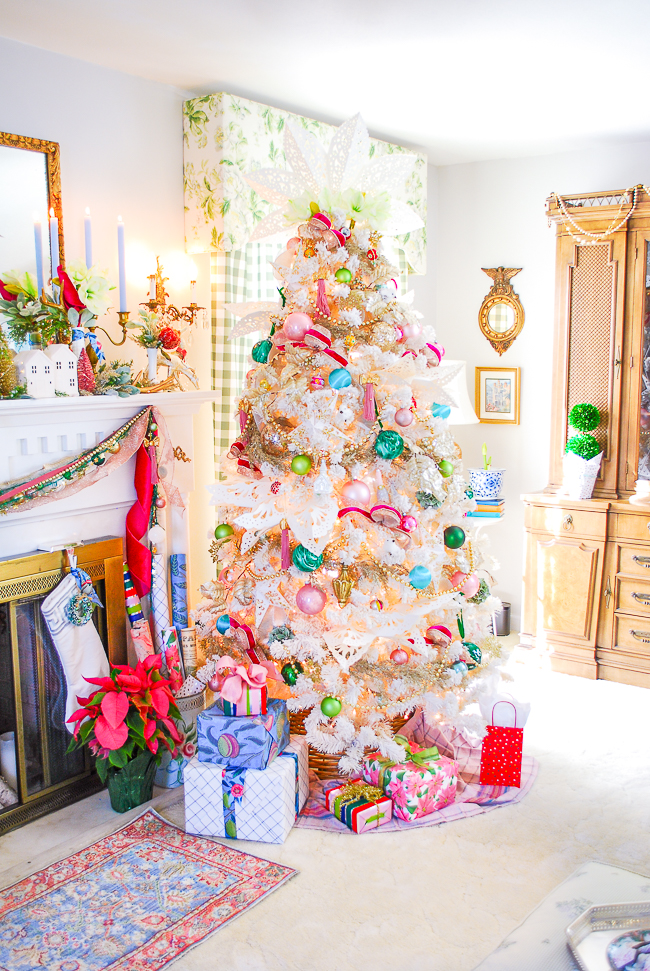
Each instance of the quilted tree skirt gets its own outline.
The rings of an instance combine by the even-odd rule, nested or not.
[[[455,802],[437,811],[409,822],[394,817],[377,829],[367,830],[366,833],[381,833],[433,826],[470,817],[519,802],[529,793],[537,776],[538,764],[536,759],[527,755],[523,756],[520,788],[500,786],[483,786],[479,785],[481,746],[461,733],[444,734],[439,728],[427,724],[422,714],[417,714],[402,728],[402,734],[425,747],[436,746],[441,755],[455,759],[459,767],[457,796]],[[332,781],[321,781],[312,773],[310,780],[310,793],[308,801],[296,823],[298,827],[325,830],[355,834],[326,809],[325,790],[332,787]]]
[[[297,873],[294,869],[256,857],[205,838],[188,835],[149,809],[125,826],[83,850],[0,891],[0,970],[17,971],[39,968],[62,971],[159,971],[268,895]]]

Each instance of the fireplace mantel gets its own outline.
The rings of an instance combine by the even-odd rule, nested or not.
[[[135,395],[125,398],[110,396],[85,396],[78,398],[23,399],[0,402],[0,483],[35,473],[45,466],[55,467],[101,441],[148,405],[155,405],[163,413],[173,446],[178,447],[189,461],[175,461],[174,481],[186,502],[194,487],[194,418],[203,404],[214,400],[218,395],[210,390]],[[0,557],[28,554],[44,547],[91,540],[106,535],[124,535],[124,517],[135,496],[133,481],[135,457],[97,483],[68,498],[62,498],[36,509],[0,516]],[[167,553],[187,553],[189,546],[189,516],[168,508],[163,511],[168,538]]]

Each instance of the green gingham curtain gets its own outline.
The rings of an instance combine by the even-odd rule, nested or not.
[[[239,424],[235,409],[242,393],[245,376],[252,366],[251,349],[260,338],[260,334],[256,333],[228,342],[227,337],[237,319],[225,310],[225,304],[258,301],[278,300],[278,284],[270,264],[284,247],[283,243],[249,243],[243,248],[227,253],[211,253],[212,362],[212,386],[221,395],[214,403],[214,436],[215,464],[218,471],[221,456],[239,436]],[[400,295],[408,290],[408,265],[403,249],[396,251],[400,273],[399,286]]]

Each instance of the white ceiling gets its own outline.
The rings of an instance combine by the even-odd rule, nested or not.
[[[207,0],[1,0],[0,34],[12,39],[202,94],[224,90],[337,123],[360,110],[372,134],[426,149],[435,164],[544,153],[586,146],[603,139],[650,137],[650,2],[646,0],[401,0]]]

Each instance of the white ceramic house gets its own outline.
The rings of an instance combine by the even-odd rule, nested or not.
[[[45,348],[44,352],[53,364],[54,391],[71,396],[78,396],[77,357],[67,344],[52,344]]]
[[[55,396],[54,370],[54,362],[40,349],[34,347],[24,351],[19,352],[14,359],[17,375],[18,385],[26,385],[26,393],[35,398],[46,398]]]

